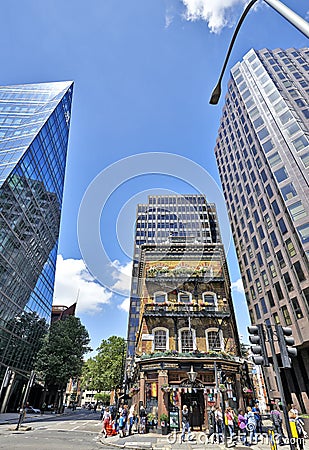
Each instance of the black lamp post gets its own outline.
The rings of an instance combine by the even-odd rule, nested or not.
[[[251,0],[243,12],[236,27],[229,46],[224,62],[217,84],[212,93],[209,103],[214,105],[217,104],[221,95],[221,84],[228,61],[237,36],[240,28],[243,22],[249,11],[252,7],[258,0]],[[309,38],[309,25],[307,21],[302,18],[293,11],[283,4],[278,0],[263,0],[274,9],[287,20],[307,37]]]

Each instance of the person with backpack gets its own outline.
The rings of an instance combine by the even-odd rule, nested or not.
[[[256,433],[262,434],[262,421],[261,412],[259,406],[259,402],[257,401],[256,400],[255,405],[252,409],[252,413],[253,411],[255,415],[256,425]]]
[[[187,406],[188,405],[183,405],[182,414],[182,429],[181,442],[184,442],[185,440],[185,433],[188,432],[188,440],[192,439],[191,438],[191,432],[189,416],[189,410]]]
[[[275,428],[275,433],[277,436],[277,440],[278,438],[279,445],[284,445],[284,440],[283,442],[284,435],[282,425],[282,418],[281,413],[276,405],[275,405],[270,413],[270,414],[274,428]]]
[[[244,444],[246,441],[246,433],[247,419],[245,415],[244,416],[244,412],[241,408],[238,413],[238,426],[240,433],[241,440]]]
[[[143,405],[141,405],[140,410],[140,428],[139,432],[142,434],[144,434],[146,431],[146,418],[147,414],[145,409]]]

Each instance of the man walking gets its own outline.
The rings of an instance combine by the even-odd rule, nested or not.
[[[185,436],[186,430],[188,433],[188,440],[191,440],[191,433],[189,417],[189,411],[187,405],[184,405],[182,411],[182,429],[181,442],[184,442],[185,440]]]

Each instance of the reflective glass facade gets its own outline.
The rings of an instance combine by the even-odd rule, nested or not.
[[[20,398],[20,392],[32,368],[34,359],[41,337],[47,329],[50,320],[53,296],[55,270],[69,130],[73,86],[72,82],[51,83],[0,87],[0,384],[8,366],[12,371],[12,385],[8,403],[8,409],[14,409]],[[3,401],[6,389],[3,390],[0,402]]]

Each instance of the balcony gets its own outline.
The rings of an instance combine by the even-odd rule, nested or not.
[[[187,317],[189,314],[191,318],[208,317],[224,318],[230,316],[230,310],[228,306],[218,306],[203,304],[195,304],[173,303],[145,303],[144,306],[143,315],[146,317]]]

